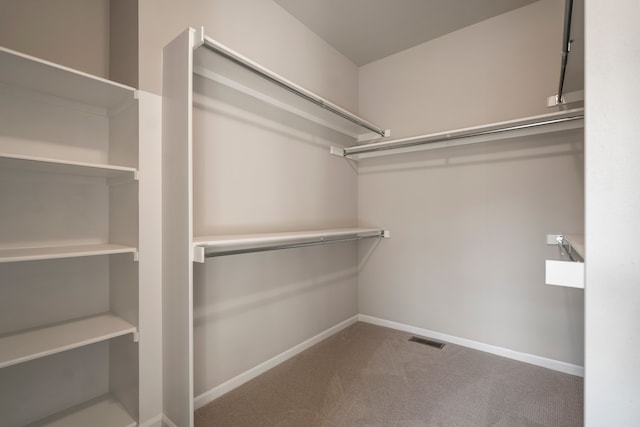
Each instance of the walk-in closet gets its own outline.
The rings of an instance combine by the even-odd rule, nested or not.
[[[640,40],[636,30],[638,6],[633,0],[605,4],[591,0],[441,1],[331,0],[64,0],[53,2],[0,0],[0,425],[134,427],[434,425],[634,426],[640,423],[640,373],[635,326],[640,320],[640,271],[634,236],[640,233],[637,105]]]

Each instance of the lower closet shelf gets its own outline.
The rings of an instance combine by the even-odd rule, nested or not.
[[[51,416],[30,425],[27,427],[84,427],[88,426],[97,427],[136,427],[136,423],[118,401],[114,397],[109,394],[104,395]]]
[[[0,368],[6,367],[80,347],[131,333],[135,335],[133,340],[137,340],[137,328],[119,317],[112,314],[99,315],[40,328],[36,328],[11,334],[0,336]]]

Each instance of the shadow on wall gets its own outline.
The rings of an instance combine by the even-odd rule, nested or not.
[[[334,144],[346,146],[354,144],[354,139],[314,122],[305,119],[297,115],[279,108],[275,108],[270,104],[250,96],[209,79],[194,75],[193,87],[194,91],[194,108],[201,110],[207,114],[207,120],[215,120],[215,116],[221,116],[268,133],[277,135],[292,143],[305,143],[328,153],[329,147]]]
[[[229,318],[301,295],[308,294],[318,289],[343,284],[347,286],[357,280],[358,270],[354,263],[350,263],[349,257],[338,257],[332,254],[353,250],[353,243],[339,243],[331,246],[313,247],[252,254],[235,255],[210,259],[204,264],[194,264],[194,327],[224,318]],[[252,265],[251,271],[246,271],[245,265]],[[341,262],[339,258],[347,259]]]

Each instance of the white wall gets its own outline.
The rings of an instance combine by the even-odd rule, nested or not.
[[[556,94],[559,78],[564,2],[555,0],[541,0],[530,5],[449,34],[362,67],[359,74],[360,96],[360,112],[364,117],[391,129],[393,137],[408,136],[493,122],[546,113],[546,97]]]
[[[640,340],[638,332],[640,321],[640,259],[637,248],[637,238],[640,234],[640,180],[638,135],[640,131],[638,100],[640,93],[637,76],[640,69],[640,36],[637,19],[640,14],[640,4],[634,0],[626,0],[613,3],[586,1],[586,33],[587,37],[586,66],[587,114],[586,137],[586,248],[587,252],[586,275],[586,331],[585,426],[640,426]]]
[[[3,0],[0,4],[0,45],[15,50],[102,77],[109,77],[109,0]]]
[[[357,173],[347,161],[329,155],[329,144],[340,144],[344,140],[332,132],[318,131],[317,126],[280,112],[272,113],[254,100],[197,77],[194,83],[194,231],[196,235],[297,230],[351,226],[357,224]],[[217,258],[194,267],[194,346],[195,396],[200,395],[329,328],[357,314],[357,246],[353,244],[329,246]],[[161,47],[189,26],[197,28],[204,25],[206,34],[288,78],[347,108],[357,106],[357,67],[321,40],[270,0],[162,1],[140,1],[140,86],[144,89],[160,92]]]
[[[379,225],[390,229],[393,237],[370,254],[359,276],[360,313],[575,365],[583,365],[583,291],[544,285],[544,259],[558,256],[555,248],[544,245],[547,232],[583,232],[583,133],[573,131],[552,137],[531,137],[521,140],[435,150],[359,161],[359,215],[361,223]],[[466,28],[360,68],[360,114],[392,130],[392,135],[405,136],[463,127],[546,113],[546,97],[555,94],[558,83],[563,14],[563,1],[544,0]]]
[[[138,87],[138,2],[134,0],[110,0],[109,19],[109,49],[110,53],[109,62],[109,79],[134,87]]]
[[[329,154],[330,145],[340,141],[334,133],[318,133],[318,128],[286,114],[272,112],[253,100],[205,79],[196,78],[194,84],[194,201],[194,235],[207,235],[348,227],[357,223],[357,174],[348,162]],[[197,396],[352,316],[357,315],[357,245],[348,244],[223,257],[210,260],[194,268],[194,302],[195,392]]]

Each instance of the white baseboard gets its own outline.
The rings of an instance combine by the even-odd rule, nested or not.
[[[173,421],[169,419],[166,415],[162,414],[161,418],[162,426],[163,427],[178,427]]]
[[[167,418],[162,414],[159,414],[139,424],[139,427],[163,427],[163,418]],[[167,425],[167,427],[172,427],[171,425]]]
[[[195,397],[194,402],[195,410],[207,404],[224,394],[234,389],[276,366],[327,338],[337,333],[358,321],[360,315],[356,315],[328,329],[280,354],[217,386]]]
[[[332,327],[241,374],[195,397],[194,402],[194,408],[197,409],[211,402],[217,398],[245,383],[338,332],[359,321],[436,339],[515,360],[577,376],[584,376],[584,367],[538,356],[520,352],[467,339],[440,333],[425,329],[366,315],[359,314]],[[174,423],[163,415],[162,420],[167,427],[176,427]]]
[[[433,331],[404,324],[386,320],[366,315],[360,314],[357,319],[363,322],[411,333],[439,340],[485,352],[511,359],[569,374],[584,377],[584,367],[564,362],[516,351],[471,340],[440,333]]]

